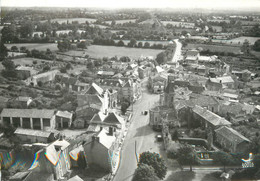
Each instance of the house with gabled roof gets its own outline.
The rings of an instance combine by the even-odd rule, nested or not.
[[[33,101],[31,97],[22,96],[18,96],[18,97],[14,99],[14,101],[23,107],[25,107],[25,108],[29,106]]]
[[[201,106],[202,108],[206,108],[206,109],[215,113],[219,113],[220,109],[220,104],[218,100],[214,97],[213,96],[209,96],[205,95],[197,94],[192,93],[190,97],[190,101],[195,105]]]
[[[62,85],[62,87],[63,87],[70,91],[77,91],[75,92],[85,91],[89,88],[89,84],[85,83],[79,81],[78,78],[65,76],[62,76],[61,80],[60,81]]]
[[[236,88],[236,84],[234,80],[231,76],[222,76],[224,77],[209,78],[207,82],[206,83],[206,88],[209,90],[216,91],[220,91],[220,90],[228,88],[229,89],[234,89]]]
[[[90,123],[90,125],[98,125],[103,128],[108,127],[112,127],[117,129],[124,130],[125,124],[124,118],[120,117],[120,116],[113,112],[110,112],[106,115],[105,115],[100,112],[96,114],[95,114],[91,120]]]
[[[247,138],[232,128],[225,126],[223,126],[215,130],[216,140],[215,140],[219,145],[220,143],[221,147],[231,152],[236,153],[243,153],[246,151],[247,151],[249,144],[251,141]]]
[[[55,80],[55,78],[56,74],[60,72],[59,70],[53,70],[46,72],[35,75],[32,76],[26,79],[25,82],[28,85],[37,86],[38,83],[41,82],[45,84],[45,83],[49,83]]]
[[[37,74],[39,72],[32,67],[19,66],[15,68],[17,69],[16,70],[18,75],[22,80],[27,79],[27,78]]]
[[[200,106],[194,105],[196,106],[192,109],[193,113],[193,119],[199,121],[202,126],[206,128],[211,128],[209,129],[214,130],[220,127],[221,126],[231,126],[231,123],[224,118],[223,118],[216,114],[210,111],[205,108],[203,108]]]
[[[69,147],[70,143],[65,140],[61,138],[60,139],[55,141],[47,146],[45,146],[37,152],[35,154],[34,160],[29,170],[35,173],[41,174],[42,173],[48,173],[53,174],[54,181],[55,180],[66,179],[66,177],[71,167],[71,164],[69,154]]]
[[[56,128],[67,128],[71,127],[73,114],[67,111],[58,111],[56,114]]]
[[[95,94],[100,96],[103,95],[104,91],[102,88],[95,83],[92,83],[88,90],[84,93],[87,94]]]
[[[154,94],[155,93],[162,93],[165,88],[167,84],[168,76],[168,74],[166,74],[160,73],[162,74],[158,74],[153,77],[149,77],[148,82],[149,87],[150,87]]]
[[[108,131],[104,129],[103,128],[100,132],[93,136],[91,141],[87,142],[83,145],[85,153],[86,153],[87,163],[90,167],[93,165],[97,165],[103,169],[105,171],[112,171],[115,166],[117,160],[119,155],[116,154],[117,148],[118,150],[118,145],[116,141],[116,137],[114,135],[113,128]]]
[[[49,143],[53,141],[54,141],[54,132],[38,130],[29,129],[17,128],[14,133],[19,140],[24,143]]]
[[[185,60],[187,63],[196,64],[198,63],[198,59],[200,55],[199,56],[199,51],[194,49],[190,50],[187,51]]]

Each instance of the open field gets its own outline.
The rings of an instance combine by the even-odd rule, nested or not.
[[[11,60],[16,64],[14,65],[20,65],[27,66],[25,65],[29,66],[33,65],[33,61],[37,61],[37,65],[43,63],[48,62],[52,62],[52,61],[41,59],[34,58],[28,57],[24,57],[26,58],[19,58]]]
[[[18,43],[16,44],[5,44],[5,46],[9,49],[11,49],[12,46],[17,46],[19,48],[23,46],[30,50],[35,49],[42,51],[46,51],[47,47],[48,48],[52,51],[56,51],[58,50],[57,45],[58,44],[52,43]]]
[[[148,49],[136,48],[120,47],[110,46],[92,45],[85,50],[83,51],[70,51],[65,54],[76,56],[83,56],[88,55],[91,57],[95,58],[112,57],[116,56],[119,57],[124,56],[128,56],[131,58],[138,58],[141,56],[152,56],[155,58],[157,54],[163,51],[163,50]]]
[[[195,27],[195,23],[182,22],[172,21],[161,21],[161,23],[165,26],[168,24],[170,24],[177,27],[193,28]]]
[[[192,49],[201,47],[204,50],[208,50],[212,52],[225,52],[229,53],[240,54],[241,50],[240,47],[234,46],[236,47],[232,46],[226,46],[228,45],[223,46],[221,45],[217,45],[201,44],[189,44],[184,48],[187,49]]]
[[[219,40],[213,39],[212,42],[222,43],[232,45],[232,44],[235,45],[241,45],[241,47],[243,43],[246,39],[248,40],[250,45],[253,45],[255,42],[256,41],[259,39],[260,39],[260,37],[247,37],[243,36],[241,37],[236,38],[229,40]]]
[[[128,19],[124,20],[115,20],[116,24],[120,24],[132,22],[133,23],[137,20],[135,19]],[[111,21],[105,21],[106,23],[110,24],[113,22]]]
[[[67,23],[67,21],[70,23],[72,23],[72,21],[78,21],[79,24],[85,23],[87,20],[89,23],[93,23],[96,22],[96,19],[86,18],[59,18],[57,19],[52,19],[49,21],[53,22],[57,22],[60,23],[58,24]],[[45,21],[41,21],[41,22],[45,22],[48,20],[43,20]]]

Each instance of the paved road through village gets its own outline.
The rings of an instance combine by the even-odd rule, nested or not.
[[[133,107],[133,113],[132,122],[128,130],[121,153],[121,160],[119,168],[116,175],[113,180],[116,181],[131,181],[135,170],[137,167],[137,163],[135,153],[135,141],[136,145],[137,155],[145,151],[157,152],[159,153],[160,144],[163,144],[157,142],[155,138],[157,133],[152,130],[148,124],[149,115],[142,115],[141,112],[153,107],[154,103],[159,101],[159,95],[147,93],[149,92],[146,89],[146,85],[143,84],[142,88],[143,92],[142,98],[140,100],[136,101]]]

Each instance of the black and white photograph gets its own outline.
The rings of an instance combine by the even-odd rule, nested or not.
[[[67,0],[0,0],[0,181],[255,181],[260,180],[260,0]]]

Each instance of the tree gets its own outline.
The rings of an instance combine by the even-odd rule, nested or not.
[[[136,45],[137,41],[135,39],[131,39],[128,45],[130,47],[134,47]]]
[[[111,25],[113,28],[116,24],[116,21],[114,20],[112,20]]]
[[[160,65],[166,62],[167,61],[167,57],[165,52],[162,52],[158,54],[157,53],[156,62]]]
[[[117,46],[125,46],[124,42],[121,40],[117,43]]]
[[[224,167],[224,173],[226,170],[226,166],[231,164],[235,162],[234,161],[233,157],[229,154],[225,152],[221,151],[217,152],[216,151],[213,155],[212,153],[212,157],[214,161],[223,165]]]
[[[11,49],[12,52],[19,52],[19,50],[17,46],[12,46]]]
[[[43,67],[43,71],[45,72],[50,70],[52,68],[48,65],[47,65]]]
[[[57,83],[55,86],[55,90],[61,90],[62,88],[61,84]]]
[[[13,25],[7,26],[6,26],[2,29],[1,34],[2,32],[2,39],[3,43],[7,43],[6,42],[10,43],[15,42],[13,41],[17,38],[16,36],[17,32],[16,34],[16,29],[15,25],[11,24]]]
[[[124,116],[126,112],[128,107],[129,107],[129,103],[125,101],[121,103],[121,111]]]
[[[255,51],[260,51],[260,39],[259,39],[254,43],[253,48]]]
[[[139,168],[139,165],[146,164],[149,166],[153,167],[154,170],[158,178],[163,179],[166,175],[167,169],[166,165],[164,161],[160,156],[158,153],[152,153],[148,151],[147,152],[143,152],[141,155],[140,153],[138,166]]]
[[[138,47],[141,48],[143,47],[143,43],[142,42],[138,42]]]
[[[70,50],[71,46],[70,40],[66,39],[63,39],[63,41],[59,41],[57,46],[59,50],[65,52],[63,51],[67,51]]]
[[[172,140],[178,140],[179,134],[177,130],[178,129],[174,129],[174,130],[171,135]]]
[[[20,47],[20,52],[25,53],[26,53],[27,48],[25,46],[21,46],[23,47]]]
[[[31,36],[34,30],[34,27],[33,22],[29,21],[22,23],[20,30],[21,36],[21,37],[26,38]]]
[[[186,164],[190,165],[190,171],[192,171],[192,165],[196,163],[196,154],[195,154],[193,149],[190,145],[186,144],[182,145],[181,145],[177,152],[177,158],[179,159],[177,159],[179,163],[183,165]]]
[[[67,71],[68,70],[73,69],[72,65],[70,64],[72,63],[67,63],[66,66]]]
[[[7,57],[8,53],[8,51],[6,47],[3,42],[2,40],[0,43],[0,61],[2,61]]]
[[[156,176],[154,168],[146,164],[140,164],[137,169],[136,169],[133,177],[133,181],[157,181],[160,179]]]
[[[260,137],[258,131],[251,141],[249,145],[249,151],[255,154],[260,153]]]
[[[146,48],[150,48],[150,43],[149,42],[145,42],[144,47]]]
[[[41,87],[43,86],[43,82],[42,81],[38,81],[37,84],[40,88]]]
[[[241,48],[241,51],[245,53],[243,54],[247,54],[246,55],[250,53],[250,49],[249,42],[247,39],[245,39]]]
[[[122,56],[121,58],[120,56],[120,61],[123,62],[130,62],[132,60],[127,56]]]
[[[90,60],[87,64],[87,68],[90,69],[94,68],[93,62],[91,61]]]
[[[10,71],[15,70],[15,65],[13,61],[11,60],[4,60],[2,63],[2,64],[5,68],[6,70]]]
[[[102,66],[102,60],[100,59],[96,59],[98,60],[94,60],[94,65],[95,67],[99,67]]]

